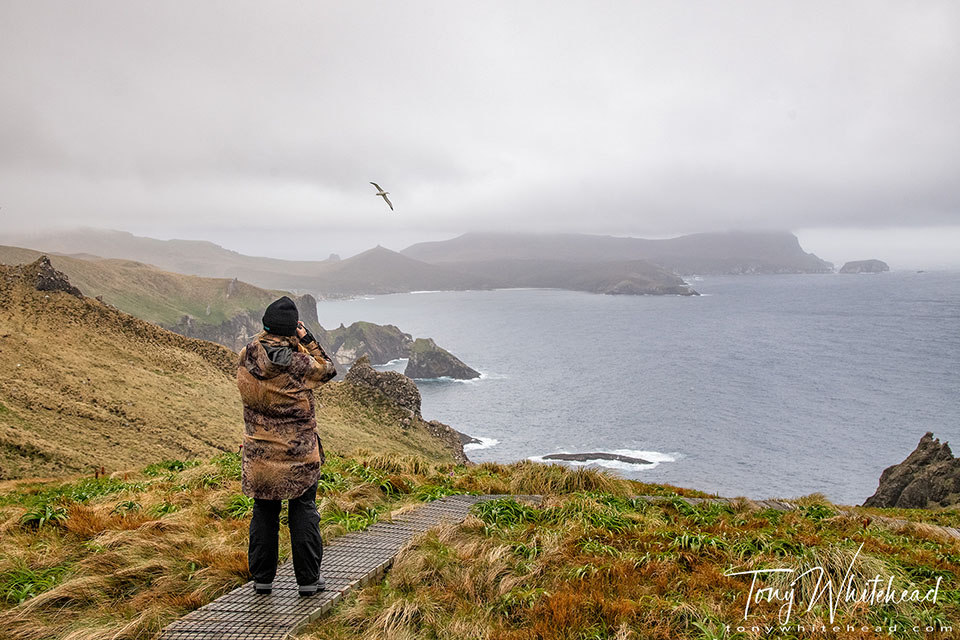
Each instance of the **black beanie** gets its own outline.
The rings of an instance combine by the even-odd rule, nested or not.
[[[262,318],[264,330],[275,335],[290,336],[295,335],[299,316],[297,308],[294,302],[288,296],[283,296],[269,305],[266,310]]]

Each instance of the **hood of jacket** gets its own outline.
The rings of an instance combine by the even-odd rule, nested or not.
[[[281,336],[262,332],[253,338],[255,339],[245,348],[241,364],[255,377],[262,380],[271,378],[286,372],[293,360],[293,353],[299,350],[299,339],[295,337]]]

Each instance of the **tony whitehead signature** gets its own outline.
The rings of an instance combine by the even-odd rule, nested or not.
[[[796,603],[795,585],[806,575],[815,575],[816,580],[806,609],[809,613],[825,594],[829,615],[829,619],[832,624],[840,602],[863,602],[869,604],[878,604],[927,601],[936,603],[942,577],[937,577],[935,586],[922,594],[919,589],[899,589],[894,587],[892,575],[885,580],[878,574],[861,585],[854,583],[852,570],[863,546],[862,542],[839,584],[835,585],[822,567],[813,567],[799,573],[796,569],[776,568],[724,573],[728,576],[752,575],[752,580],[744,611],[744,621],[748,617],[751,604],[764,602],[783,602],[778,612],[778,618],[781,624],[788,624]],[[777,573],[797,574],[785,589],[770,587],[757,588],[757,578],[762,575]]]

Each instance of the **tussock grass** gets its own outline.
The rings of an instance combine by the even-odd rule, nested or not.
[[[437,527],[403,550],[383,582],[349,596],[329,617],[313,624],[298,637],[302,640],[361,638],[489,638],[497,640],[612,638],[700,639],[705,638],[914,638],[913,625],[950,625],[960,620],[960,594],[955,587],[960,571],[960,546],[955,541],[927,535],[918,526],[891,527],[847,516],[821,496],[807,497],[802,508],[789,513],[757,508],[747,499],[728,505],[705,504],[694,506],[673,499],[649,503],[594,488],[551,495],[541,506],[506,498],[477,504],[462,524]],[[797,574],[760,578],[760,586],[786,588],[795,575],[818,567],[837,586],[851,567],[855,585],[878,576],[894,578],[895,586],[926,589],[943,577],[939,602],[865,606],[861,603],[840,603],[835,620],[841,631],[831,631],[823,598],[808,613],[807,606],[815,594],[815,572],[796,580],[796,604],[790,621],[806,625],[806,631],[763,635],[762,624],[776,622],[780,601],[754,603],[748,627],[759,623],[761,631],[731,632],[741,623],[751,578],[727,573],[765,568],[792,568]],[[537,473],[521,465],[477,468],[478,475],[515,472],[510,483],[547,479],[540,487],[577,487],[582,479],[555,480],[552,469]],[[859,627],[898,624],[898,630],[862,633]],[[923,637],[954,638],[956,631],[949,630]]]
[[[605,473],[530,462],[462,466],[408,454],[386,455],[360,449],[351,457],[328,452],[318,499],[324,541],[452,493],[514,492],[545,495],[542,505],[511,498],[479,502],[461,524],[445,524],[419,536],[404,549],[383,582],[350,595],[331,615],[304,631],[300,638],[490,638],[497,639],[762,637],[726,634],[725,627],[741,622],[750,579],[725,573],[770,567],[821,568],[837,582],[862,542],[853,574],[861,581],[878,574],[925,589],[942,577],[941,599],[936,605],[908,603],[883,607],[840,606],[837,624],[912,624],[960,621],[960,546],[922,523],[895,526],[845,513],[821,497],[806,498],[796,512],[763,511],[745,499],[731,506],[706,503],[694,507],[675,498],[686,490],[625,480]],[[48,639],[149,638],[167,623],[247,581],[246,551],[251,502],[239,491],[239,455],[223,454],[204,460],[166,460],[116,477],[9,483],[0,489],[0,636],[21,640]],[[775,620],[779,603],[755,603],[751,620]],[[823,622],[823,607],[793,615],[798,622]],[[795,585],[802,604],[815,592],[811,576]],[[797,638],[854,638],[864,635],[804,634]],[[281,527],[281,560],[289,554],[288,532]],[[772,576],[763,585],[785,587],[783,576]],[[633,498],[643,494],[665,496],[653,503]],[[31,514],[58,513],[40,524]]]
[[[241,493],[239,454],[229,453],[206,459],[167,459],[108,477],[7,482],[0,489],[0,636],[23,640],[43,638],[149,638],[169,622],[249,580],[246,556],[252,501]],[[457,598],[498,601],[508,611],[534,599],[539,592],[528,590],[530,578],[544,573],[546,558],[561,564],[570,544],[556,526],[575,527],[612,546],[604,527],[633,529],[662,521],[661,511],[637,503],[627,515],[619,511],[630,503],[626,493],[674,493],[673,488],[635,483],[604,474],[529,463],[459,466],[441,458],[377,453],[359,448],[352,457],[328,451],[318,496],[322,537],[327,541],[448,494],[505,492],[522,485],[525,493],[548,494],[547,508],[540,510],[516,501],[492,501],[523,534],[491,543],[485,537],[502,527],[478,510],[462,527],[442,526],[431,543],[436,554],[405,553],[390,579],[403,586],[405,595],[368,617],[368,637],[416,637],[424,627],[446,625],[445,637],[482,637],[496,621],[495,612],[468,612],[450,621],[446,603],[419,589],[424,580],[439,586],[463,578],[456,591]],[[281,561],[289,555],[288,531],[281,526]],[[469,575],[457,573],[465,558],[473,558]],[[537,514],[528,519],[508,515],[511,509]]]
[[[600,491],[616,495],[628,495],[632,489],[629,482],[601,470],[579,467],[572,470],[557,464],[541,464],[526,460],[517,464],[510,483],[511,493],[522,494],[541,494],[564,493],[576,491]]]

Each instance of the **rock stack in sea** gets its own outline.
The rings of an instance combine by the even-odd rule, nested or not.
[[[838,273],[847,274],[879,273],[891,271],[889,267],[884,261],[875,259],[866,260],[851,261],[844,264]]]
[[[456,379],[474,379],[480,377],[480,373],[468,366],[449,352],[439,346],[431,339],[417,339],[410,346],[408,363],[404,373],[411,378],[425,379],[446,377]]]

